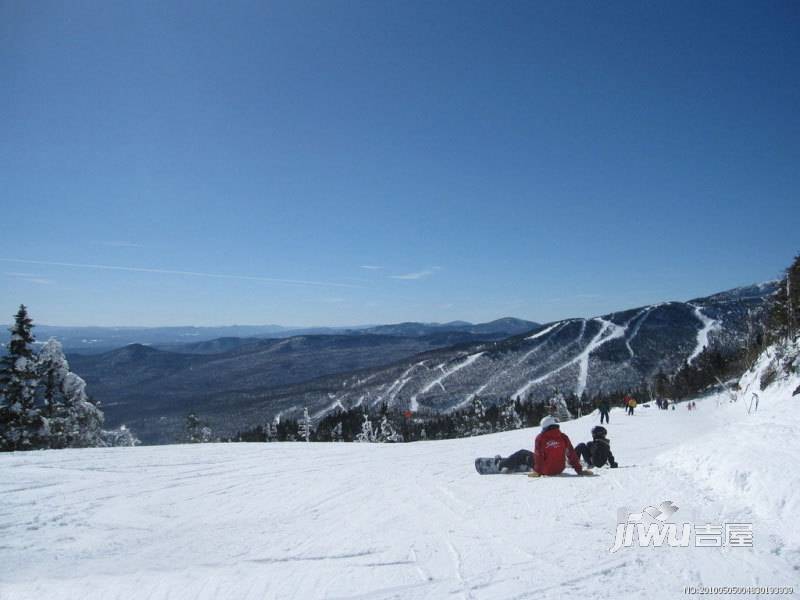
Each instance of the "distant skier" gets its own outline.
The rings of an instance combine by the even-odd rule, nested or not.
[[[624,405],[626,406],[627,414],[630,415],[634,415],[634,410],[637,404],[636,400],[630,396],[626,395],[624,398]]]
[[[601,467],[608,463],[611,468],[617,468],[618,466],[610,449],[610,441],[607,437],[607,430],[601,426],[596,426],[591,429],[592,441],[578,444],[575,448],[576,453],[586,462],[589,467]]]
[[[555,417],[549,416],[541,420],[542,432],[535,438],[534,451],[533,470],[528,476],[537,477],[543,475],[549,476],[560,474],[565,469],[567,460],[578,475],[592,475],[591,471],[583,468],[568,436],[560,431],[558,421]]]
[[[600,414],[600,423],[603,424],[604,420],[607,424],[610,423],[609,413],[610,409],[610,405],[608,399],[603,399],[598,403],[598,407]]]

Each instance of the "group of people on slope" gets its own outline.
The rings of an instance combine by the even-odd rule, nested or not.
[[[610,448],[610,441],[607,437],[607,430],[601,426],[596,426],[591,430],[592,440],[587,443],[581,443],[575,448],[567,435],[561,432],[558,420],[552,416],[547,416],[540,421],[542,430],[535,439],[533,452],[523,449],[518,451],[506,458],[496,457],[498,470],[507,473],[523,470],[530,470],[529,476],[533,477],[558,475],[563,472],[568,462],[578,475],[592,475],[591,467],[601,467],[608,463],[611,468],[618,467]],[[581,458],[586,464],[585,468],[581,463]]]
[[[611,406],[607,399],[603,399],[597,404],[600,415],[600,422],[601,424],[610,422],[610,417],[609,415]],[[628,395],[625,395],[622,403],[627,415],[634,415],[634,410],[638,403],[634,398]]]

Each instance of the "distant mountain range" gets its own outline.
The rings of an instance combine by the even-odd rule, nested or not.
[[[34,331],[40,341],[56,334],[67,348],[71,369],[86,380],[90,394],[102,402],[109,426],[127,423],[147,443],[166,443],[176,440],[188,412],[195,411],[219,433],[228,435],[281,415],[296,416],[306,406],[317,419],[331,410],[364,405],[377,408],[383,402],[396,409],[435,413],[464,405],[476,394],[490,402],[518,396],[547,397],[554,390],[590,394],[636,388],[659,372],[672,373],[684,362],[693,360],[709,344],[725,349],[740,346],[746,337],[749,315],[756,320],[776,288],[774,283],[737,289],[686,302],[667,302],[591,318],[568,319],[543,325],[510,317],[487,323],[405,323],[342,329],[322,328],[325,334],[302,334],[275,326],[208,328],[57,328],[39,325]],[[90,352],[102,344],[123,345],[106,353]],[[122,344],[135,338],[149,343]]]
[[[171,442],[177,437],[188,411],[195,411],[222,435],[268,421],[277,415],[296,416],[306,406],[316,419],[333,410],[363,405],[375,408],[384,402],[395,409],[434,413],[465,405],[476,394],[490,402],[518,396],[547,397],[554,390],[590,394],[636,388],[660,371],[671,373],[687,360],[692,361],[709,343],[724,349],[742,345],[747,334],[748,314],[757,319],[776,285],[763,283],[685,302],[667,302],[590,318],[575,318],[537,326],[524,333],[492,339],[474,337],[500,335],[447,330],[468,324],[434,325],[436,333],[412,337],[359,331],[356,335],[300,336],[282,340],[243,340],[220,339],[184,347],[181,354],[138,345],[99,355],[70,355],[72,368],[87,380],[89,391],[104,404],[109,425],[125,422],[148,443]],[[367,328],[398,333],[423,333],[417,323]]]
[[[38,341],[44,341],[51,337],[58,339],[69,353],[101,353],[133,344],[139,344],[182,352],[200,343],[227,340],[216,344],[220,352],[248,343],[247,338],[269,338],[276,339],[312,335],[353,335],[376,334],[409,337],[419,337],[444,332],[463,332],[479,335],[486,334],[498,337],[505,337],[534,329],[538,323],[512,318],[502,318],[488,323],[476,324],[460,321],[441,324],[437,323],[402,323],[391,325],[367,325],[347,327],[321,327],[301,328],[270,325],[203,327],[71,327],[44,325],[36,325],[35,332]],[[210,351],[215,345],[207,346],[202,352]]]
[[[444,332],[427,336],[407,337],[380,335],[349,335],[299,336],[283,339],[254,339],[226,338],[189,345],[180,353],[134,344],[102,354],[67,354],[71,368],[85,379],[92,395],[101,401],[113,413],[117,407],[129,404],[135,407],[134,413],[122,412],[129,417],[135,416],[139,410],[161,409],[167,400],[181,403],[211,393],[236,393],[261,390],[300,383],[323,376],[389,364],[406,357],[460,343],[473,343],[479,339],[490,340],[492,336],[455,332]]]

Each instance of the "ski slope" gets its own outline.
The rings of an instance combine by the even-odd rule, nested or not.
[[[697,334],[697,342],[695,348],[687,360],[687,364],[691,364],[696,359],[709,344],[709,337],[711,332],[719,327],[719,323],[715,320],[710,318],[703,313],[700,306],[689,304],[693,307],[695,315],[702,325]]]
[[[634,417],[612,409],[609,435],[620,469],[600,469],[599,476],[532,479],[522,475],[478,476],[472,459],[529,447],[537,430],[522,430],[459,440],[405,444],[224,444],[48,451],[0,455],[0,596],[3,600],[224,599],[446,598],[471,599],[550,598],[678,598],[686,585],[795,585],[798,581],[800,529],[793,525],[800,479],[797,411],[792,412],[794,382],[761,394],[759,413],[747,415],[744,400],[733,405],[720,395],[700,400],[695,412],[639,407]],[[695,523],[753,522],[753,548],[624,548],[612,554],[618,507],[635,511],[671,499]],[[588,440],[596,414],[562,425],[575,443]]]

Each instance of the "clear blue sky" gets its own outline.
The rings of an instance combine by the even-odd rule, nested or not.
[[[569,316],[587,316],[668,299],[685,299],[776,277],[800,249],[800,6],[798,2],[253,2],[11,2],[0,2],[0,198],[2,213],[0,263],[0,321],[9,321],[19,303],[27,303],[36,322],[67,325],[342,324],[463,319],[479,321],[511,315],[543,322]]]

